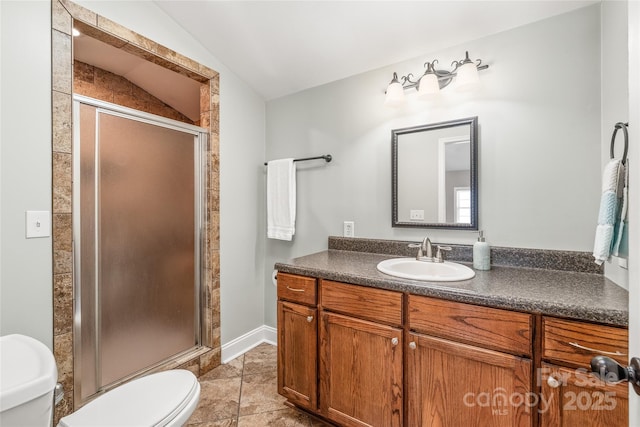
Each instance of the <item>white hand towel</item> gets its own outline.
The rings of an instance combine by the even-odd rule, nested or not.
[[[597,225],[596,232],[593,255],[595,259],[595,264],[600,265],[610,257],[611,251],[611,242],[613,238],[613,225]]]
[[[269,161],[267,167],[267,238],[291,241],[295,231],[296,203],[296,171],[295,164],[292,158],[284,159]]]
[[[602,192],[608,191],[612,191],[616,193],[620,198],[621,194],[622,188],[624,184],[624,166],[620,160],[614,159],[608,162],[603,171],[602,180]]]

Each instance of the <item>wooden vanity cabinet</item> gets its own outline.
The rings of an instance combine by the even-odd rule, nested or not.
[[[495,427],[622,427],[628,425],[628,384],[606,385],[588,372],[590,361],[595,355],[607,355],[627,365],[627,329],[488,307],[278,272],[278,392],[294,404],[341,426],[424,427],[490,426]]]
[[[627,382],[615,385],[607,384],[590,374],[588,370],[591,358],[598,355],[606,355],[626,366],[627,360],[628,333],[626,329],[547,317],[543,317],[542,357],[543,361],[538,377],[541,388],[539,410],[542,427],[567,427],[571,426],[608,427],[628,425],[628,400],[629,386]]]
[[[532,391],[532,336],[533,320],[531,315],[418,296],[409,295],[408,309],[409,329],[406,347],[407,361],[405,375],[407,386],[407,426],[480,426],[531,427],[535,408]]]
[[[322,280],[320,295],[320,413],[326,418],[343,426],[362,426],[398,427],[403,425],[403,416],[402,293],[345,284]]]
[[[277,319],[278,325],[278,392],[291,402],[299,406],[313,411],[317,411],[317,363],[318,353],[317,342],[318,338],[317,303],[317,290],[316,279],[283,273],[278,273],[277,279],[278,297]]]

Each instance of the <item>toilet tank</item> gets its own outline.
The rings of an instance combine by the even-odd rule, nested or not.
[[[27,336],[16,334],[0,337],[0,426],[51,426],[53,418],[53,393],[57,380],[57,370],[54,357],[49,348],[39,341]]]

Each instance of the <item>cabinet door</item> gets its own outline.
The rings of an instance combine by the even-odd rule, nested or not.
[[[406,424],[412,427],[423,426],[459,427],[488,426],[494,427],[507,426],[531,427],[536,396],[531,391],[531,380],[532,364],[531,360],[507,354],[428,336],[408,333],[406,378],[407,382],[408,419]]]
[[[321,311],[320,402],[321,414],[343,426],[374,426],[389,427],[402,425],[403,406],[402,347],[402,329],[357,319],[350,317]]]
[[[542,391],[540,399],[540,409],[541,427],[623,427],[628,425],[628,383],[623,383],[616,385],[606,384],[589,373],[584,369],[568,369],[549,364],[543,364],[540,376]]]
[[[317,309],[289,302],[278,301],[278,392],[293,403],[313,410],[317,409]]]

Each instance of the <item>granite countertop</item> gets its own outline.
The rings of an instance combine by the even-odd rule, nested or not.
[[[509,267],[495,266],[489,271],[477,271],[473,279],[457,282],[421,282],[398,278],[381,273],[375,267],[380,261],[393,257],[389,255],[331,249],[275,264],[278,271],[367,286],[487,306],[542,314],[619,326],[628,326],[628,292],[607,279],[601,274],[563,271],[535,268]]]

